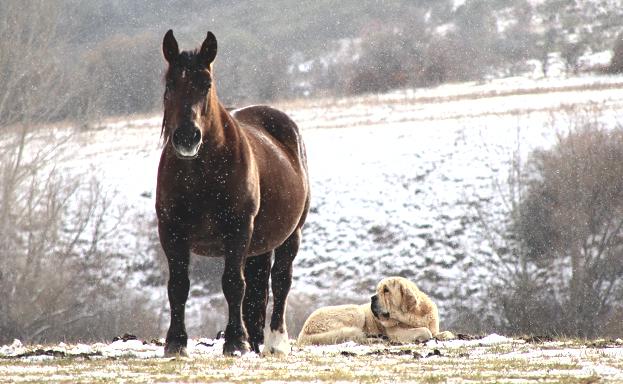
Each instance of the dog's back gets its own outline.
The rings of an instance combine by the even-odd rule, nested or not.
[[[317,345],[335,344],[347,341],[363,342],[366,338],[366,334],[364,331],[366,321],[366,317],[364,305],[341,305],[320,308],[314,311],[309,317],[304,324],[298,338],[298,344],[303,345],[313,344]]]

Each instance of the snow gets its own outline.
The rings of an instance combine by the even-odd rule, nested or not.
[[[284,357],[261,357],[252,353],[233,359],[222,356],[222,340],[201,339],[188,341],[189,357],[175,358],[163,358],[163,347],[152,343],[144,343],[138,340],[118,341],[109,344],[75,345],[61,343],[56,345],[24,347],[19,341],[0,347],[0,381],[17,382],[47,381],[72,382],[92,382],[98,380],[124,382],[134,381],[147,382],[212,382],[249,381],[272,382],[344,381],[411,382],[429,377],[446,382],[482,381],[503,382],[529,382],[538,379],[560,381],[567,379],[579,380],[598,377],[601,382],[620,382],[623,378],[623,341],[610,341],[600,347],[576,341],[559,341],[535,344],[494,334],[475,340],[430,341],[423,344],[389,345],[384,343],[360,345],[352,342],[326,346],[293,346],[291,355]],[[62,357],[48,356],[42,353],[27,357],[17,358],[25,349],[30,352],[37,350],[59,352]]]
[[[588,76],[582,77],[537,79],[516,77],[485,82],[450,84],[427,89],[393,91],[387,94],[335,99],[304,100],[280,105],[301,127],[308,151],[312,197],[312,207],[306,226],[301,250],[295,261],[291,304],[296,304],[296,294],[312,296],[316,306],[367,300],[377,282],[388,275],[402,275],[412,279],[438,301],[442,319],[451,314],[453,299],[458,294],[481,291],[492,271],[482,264],[483,256],[491,255],[491,245],[478,227],[476,206],[496,215],[504,214],[505,207],[499,191],[508,176],[512,160],[525,161],[531,149],[551,147],[557,134],[568,131],[578,118],[594,116],[606,126],[614,127],[623,119],[623,77]],[[156,230],[150,227],[154,214],[155,182],[161,147],[160,131],[161,116],[105,122],[78,135],[77,142],[68,143],[67,157],[59,166],[74,172],[87,172],[101,180],[103,192],[114,199],[111,211],[123,214],[114,236],[102,249],[116,250],[131,258],[152,258],[157,256],[146,252]],[[187,308],[190,329],[199,324],[205,300],[192,298]],[[164,303],[165,286],[150,291],[155,302]],[[63,138],[63,129],[57,128],[53,134]],[[140,274],[131,277],[139,286]]]
[[[23,345],[20,340],[16,339],[15,339],[12,344],[8,345],[3,345],[0,349],[0,356],[11,356],[19,354],[26,352],[26,348]]]
[[[490,346],[504,344],[525,343],[521,340],[517,340],[507,337],[495,334],[491,334],[480,339],[472,340],[454,340],[442,341],[432,340],[417,346],[426,351],[441,348],[454,349],[458,349],[466,347],[475,347]],[[300,348],[300,350],[313,355],[339,354],[344,353],[358,355],[363,355],[368,353],[372,350],[377,349],[385,344],[380,343],[369,345],[364,345],[349,341],[335,345],[319,346],[305,346]],[[400,346],[400,348],[408,348],[408,346]]]
[[[305,228],[302,248],[295,262],[293,292],[317,297],[317,306],[336,299],[331,293],[339,286],[342,303],[355,299],[366,300],[376,283],[383,277],[396,274],[412,278],[427,292],[437,299],[442,315],[450,310],[451,298],[456,290],[479,290],[490,271],[477,265],[482,255],[492,251],[477,227],[475,207],[480,206],[501,214],[505,208],[498,189],[504,183],[515,156],[524,162],[530,150],[549,147],[558,133],[567,131],[576,117],[595,114],[606,126],[614,126],[623,116],[623,77],[587,77],[542,79],[512,78],[476,83],[450,84],[428,89],[395,91],[387,94],[338,99],[305,100],[280,105],[301,127],[308,151],[312,196],[312,209]],[[137,229],[137,223],[148,223],[154,214],[155,180],[161,145],[160,134],[161,116],[108,122],[79,136],[83,146],[62,164],[69,169],[88,169],[103,182],[105,192],[114,198],[115,212],[124,212],[124,218],[109,246],[124,252],[147,249],[149,239]],[[201,310],[201,300],[190,300],[188,308],[191,328]],[[161,301],[165,289],[153,290],[153,299]],[[139,257],[156,257],[145,253]]]
[[[501,344],[514,343],[520,343],[523,341],[518,341],[508,337],[496,334],[491,334],[486,336],[481,339],[471,340],[457,340],[439,341],[433,340],[426,343],[427,346],[431,347],[435,347],[440,345],[445,347],[456,348],[468,346],[489,346]]]
[[[68,357],[84,355],[90,355],[95,357],[108,358],[121,358],[119,357],[144,359],[155,358],[160,358],[164,357],[164,340],[159,340],[157,344],[141,341],[143,340],[117,340],[109,344],[103,343],[95,343],[91,345],[79,343],[74,345],[69,345],[62,342],[53,346],[24,346],[20,340],[15,340],[12,344],[8,344],[0,347],[0,358],[14,357],[38,350],[42,350],[58,352]],[[211,356],[222,356],[224,339],[215,339],[201,338],[196,340],[192,339],[189,340],[187,349],[189,353],[193,355],[206,357]],[[52,356],[41,354],[32,356],[24,357],[23,359],[34,361],[53,358]],[[254,358],[259,357],[254,353],[249,353],[244,356],[246,358]]]
[[[601,347],[575,341],[561,341],[533,344],[520,340],[493,334],[477,340],[430,341],[424,344],[389,345],[384,343],[360,345],[353,343],[325,346],[293,346],[291,355],[283,357],[262,357],[252,353],[236,358],[222,357],[222,340],[198,339],[189,341],[189,357],[163,358],[163,346],[136,340],[118,341],[108,344],[79,345],[27,346],[27,351],[55,351],[58,355],[50,356],[40,352],[28,357],[17,357],[25,347],[18,342],[0,347],[0,381],[13,382],[92,382],[96,381],[117,382],[305,382],[380,382],[384,383],[425,381],[444,382],[531,382],[535,381],[556,382],[583,382],[597,379],[601,382],[621,382],[623,378],[623,345],[620,341],[610,342]]]
[[[104,358],[113,358],[126,357],[144,359],[164,357],[164,339],[156,344],[139,340],[118,340],[108,344],[104,343],[84,344],[69,344],[61,343],[51,346],[24,346],[18,339],[11,344],[0,346],[0,358],[6,358],[15,357],[38,349],[63,353],[68,357],[82,355],[92,355]],[[526,350],[521,349],[503,354],[503,358],[511,358],[520,357],[528,359],[561,357],[570,358],[581,358],[588,355],[597,353],[602,356],[617,358],[623,358],[623,340],[612,341],[610,346],[606,348],[595,348],[579,346],[574,342],[557,341],[542,343],[543,347]],[[468,340],[451,340],[443,341],[433,340],[420,344],[391,345],[388,350],[407,350],[413,347],[423,351],[436,349],[455,350],[469,348],[498,346],[502,345],[513,346],[527,346],[528,344],[523,340],[495,334],[491,334],[478,339]],[[314,355],[333,355],[344,354],[363,355],[379,348],[389,348],[385,343],[359,344],[351,341],[333,345],[297,347],[291,338],[290,343],[293,347],[292,354],[306,353]],[[222,357],[224,339],[201,338],[188,340],[187,351],[191,357]],[[55,357],[40,355],[21,358],[28,360],[37,360],[41,358],[53,358]],[[244,359],[253,359],[261,357],[251,352],[244,355]]]

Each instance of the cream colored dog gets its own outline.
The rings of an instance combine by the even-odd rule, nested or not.
[[[365,342],[371,337],[384,336],[395,342],[405,343],[428,340],[434,337],[444,340],[453,339],[454,335],[450,332],[439,332],[439,322],[438,309],[431,299],[412,282],[402,277],[390,277],[384,279],[378,284],[376,293],[371,299],[371,304],[357,305],[343,305],[326,307],[318,309],[311,314],[304,324],[298,339],[299,345],[314,344],[335,344],[347,341]]]

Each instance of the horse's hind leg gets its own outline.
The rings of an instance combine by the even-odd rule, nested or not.
[[[285,320],[285,313],[287,302],[287,297],[291,286],[292,276],[292,264],[295,257],[298,252],[301,238],[301,230],[299,228],[280,246],[275,251],[275,261],[271,271],[271,283],[274,301],[269,333],[265,338],[265,342],[264,353],[286,355],[291,351]]]
[[[245,269],[245,275],[246,287],[243,302],[243,317],[249,336],[249,340],[253,352],[260,353],[259,347],[264,341],[264,329],[266,314],[266,309],[269,292],[269,282],[271,258],[272,252],[247,258]]]

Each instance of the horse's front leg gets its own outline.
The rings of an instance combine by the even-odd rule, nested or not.
[[[170,307],[170,326],[167,333],[164,351],[165,356],[174,356],[176,355],[187,356],[186,345],[187,347],[187,335],[185,327],[185,305],[188,298],[189,286],[188,268],[190,253],[188,243],[181,234],[159,226],[160,234],[160,240],[167,258],[169,270],[168,291],[168,295]]]
[[[236,225],[235,229],[225,236],[224,242],[225,248],[225,266],[222,278],[222,287],[224,295],[228,304],[228,323],[225,332],[225,343],[223,349],[224,355],[233,355],[236,353],[244,354],[250,351],[250,345],[248,341],[248,334],[243,321],[242,306],[246,285],[244,277],[244,270],[248,245],[251,233],[251,223],[244,223]]]

